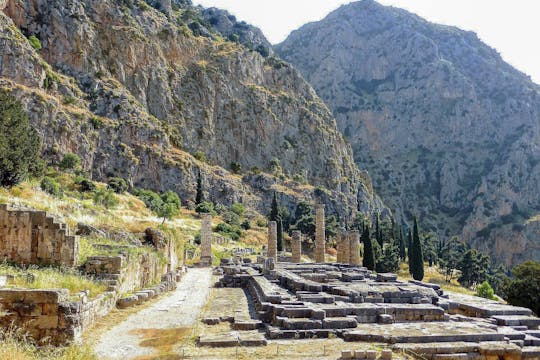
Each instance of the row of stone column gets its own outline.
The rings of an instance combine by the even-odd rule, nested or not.
[[[355,265],[360,265],[360,236],[359,231],[342,231],[337,240],[337,262],[346,264]]]
[[[268,238],[267,257],[277,259],[277,223],[274,221],[270,221],[268,228]],[[291,250],[292,252],[291,262],[295,263],[299,263],[301,260],[301,231],[293,231],[292,234]]]

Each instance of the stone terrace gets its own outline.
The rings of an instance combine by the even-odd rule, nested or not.
[[[220,287],[241,287],[250,295],[267,339],[278,339],[325,338],[332,334],[350,342],[367,342],[386,343],[398,350],[414,351],[428,358],[490,359],[495,358],[514,359],[539,357],[540,335],[540,319],[533,317],[529,309],[511,306],[470,296],[443,293],[438,285],[414,281],[406,282],[398,280],[396,274],[375,274],[363,267],[345,264],[302,264],[273,262],[268,260],[263,264],[244,264],[223,266],[224,275],[216,285]]]

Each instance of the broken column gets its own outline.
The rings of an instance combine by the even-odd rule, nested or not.
[[[277,222],[275,221],[270,221],[268,225],[268,242],[267,257],[273,258],[276,259],[277,257]]]
[[[315,262],[320,263],[325,263],[325,217],[324,204],[316,204],[316,220],[315,243]]]
[[[201,257],[200,264],[204,266],[212,266],[212,252],[211,248],[212,238],[212,229],[211,224],[212,216],[209,214],[202,214],[201,241]]]
[[[343,242],[342,233],[339,233],[336,240],[336,262],[339,263],[343,263],[342,255],[343,249]]]
[[[352,265],[360,265],[360,236],[359,231],[356,230],[349,233],[350,245],[350,262],[348,262]]]
[[[301,261],[301,232],[299,231],[293,231],[292,234],[292,239],[291,248],[292,252],[291,261],[293,263],[300,263]]]

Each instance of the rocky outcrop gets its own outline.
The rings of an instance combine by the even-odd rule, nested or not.
[[[15,94],[24,104],[43,141],[43,152],[49,161],[57,161],[67,151],[79,154],[84,169],[95,179],[104,180],[112,176],[125,177],[133,186],[158,190],[172,189],[179,193],[186,204],[194,197],[197,174],[201,171],[207,198],[226,205],[241,202],[264,213],[273,190],[277,190],[283,202],[292,206],[300,199],[320,198],[344,219],[351,218],[357,209],[368,212],[385,210],[382,203],[372,192],[367,181],[354,164],[350,147],[339,132],[330,112],[313,90],[291,66],[274,57],[264,57],[240,44],[215,35],[201,36],[191,25],[202,9],[192,7],[188,1],[138,1],[100,2],[88,0],[64,1],[27,0],[23,1],[7,0],[0,8],[0,87]],[[35,50],[26,39],[32,35],[40,39],[41,49]],[[239,176],[229,171],[230,167],[243,168]]]
[[[509,265],[525,259],[540,259],[540,243],[538,235],[538,218],[533,216],[540,211],[540,194],[537,189],[540,176],[540,87],[504,61],[497,52],[480,41],[475,34],[452,27],[433,24],[401,9],[383,6],[371,0],[365,0],[340,7],[320,22],[310,23],[292,33],[286,41],[276,47],[276,52],[299,69],[333,111],[340,129],[351,143],[357,162],[368,169],[374,181],[374,187],[384,200],[406,220],[418,213],[424,229],[436,231],[443,237],[457,235]]]

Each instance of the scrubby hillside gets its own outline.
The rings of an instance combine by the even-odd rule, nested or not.
[[[386,202],[407,220],[417,213],[425,229],[437,231],[443,238],[459,234],[470,243],[509,265],[528,259],[540,259],[539,223],[537,214],[540,209],[538,182],[540,178],[540,87],[504,61],[496,51],[480,41],[474,33],[447,26],[432,24],[409,12],[396,8],[383,6],[372,0],[364,0],[340,7],[321,21],[305,25],[292,33],[286,41],[276,47],[277,52],[299,69],[333,111],[340,129],[352,145],[357,163],[366,167],[373,178],[375,188]]]
[[[22,101],[43,142],[42,152],[49,162],[58,162],[64,153],[73,152],[81,156],[83,168],[95,179],[104,180],[113,176],[124,177],[134,187],[176,191],[187,204],[194,199],[197,175],[201,172],[207,199],[228,205],[238,201],[264,213],[274,189],[279,192],[282,203],[292,208],[300,199],[312,200],[317,197],[343,218],[351,218],[357,209],[366,212],[385,210],[371,190],[367,176],[361,174],[353,162],[351,150],[340,134],[330,112],[312,89],[292,67],[262,51],[251,51],[247,40],[237,35],[224,40],[217,30],[203,25],[216,20],[206,19],[199,9],[184,1],[117,1],[103,2],[80,0],[70,2],[31,0],[25,1],[3,0],[0,4],[0,87],[13,94]],[[247,34],[240,29],[233,34]]]

